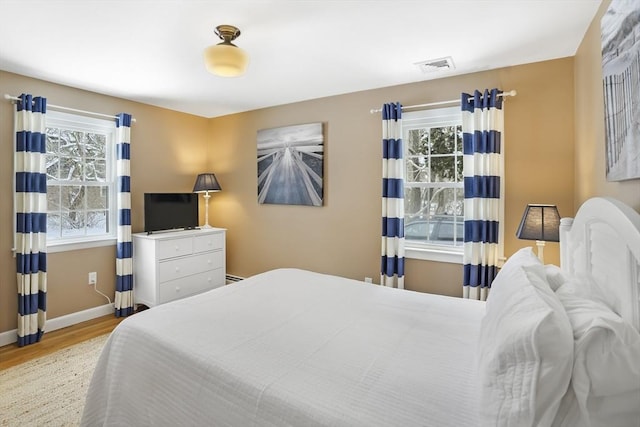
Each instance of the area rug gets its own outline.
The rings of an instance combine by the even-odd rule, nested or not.
[[[101,350],[108,336],[103,335],[13,367],[0,371],[0,426],[78,426],[80,421],[89,384]]]

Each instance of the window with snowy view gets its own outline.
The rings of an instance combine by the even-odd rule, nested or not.
[[[49,243],[81,242],[115,237],[114,211],[115,183],[113,166],[114,158],[114,140],[115,126],[112,121],[96,119],[55,112],[47,112],[46,143],[47,198],[47,238]]]

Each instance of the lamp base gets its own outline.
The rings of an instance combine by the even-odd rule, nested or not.
[[[542,264],[544,264],[544,251],[545,241],[536,240],[537,249],[537,253],[538,257]]]
[[[205,193],[204,197],[205,201],[205,225],[201,228],[206,229],[212,228],[209,224],[209,200],[211,197],[208,190]]]
[[[207,224],[200,226],[201,229],[209,229],[214,228],[211,225]]]

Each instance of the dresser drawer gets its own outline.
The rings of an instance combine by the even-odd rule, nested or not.
[[[190,255],[193,251],[193,238],[181,238],[179,239],[173,239],[161,241],[158,242],[157,253],[157,257],[159,260],[176,257],[184,255]]]
[[[195,237],[193,240],[193,252],[197,253],[214,250],[222,249],[224,245],[224,233],[217,233],[215,234],[211,234],[200,236]]]
[[[192,256],[166,260],[159,263],[159,281],[164,282],[222,267],[223,265],[223,255],[222,251],[215,251]]]
[[[224,270],[220,268],[174,280],[159,284],[159,304],[192,295],[222,286],[224,283]]]

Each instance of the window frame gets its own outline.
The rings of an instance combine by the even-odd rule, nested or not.
[[[105,246],[115,245],[117,228],[116,194],[116,128],[115,121],[56,111],[48,111],[45,117],[46,128],[54,127],[77,131],[99,133],[106,135],[106,145],[105,154],[106,168],[105,172],[106,180],[99,182],[99,186],[106,186],[108,190],[108,201],[107,210],[109,232],[104,234],[75,236],[53,240],[47,239],[47,252],[59,252]],[[79,185],[83,185],[88,181],[80,181]],[[48,187],[51,180],[47,178]]]
[[[404,112],[402,119],[402,137],[404,141],[403,166],[406,174],[408,155],[408,130],[419,128],[419,124],[430,127],[441,126],[462,126],[462,113],[459,106],[453,107],[442,107],[423,110]],[[459,246],[433,244],[405,239],[405,258],[459,264],[463,264],[464,243]],[[504,193],[505,179],[501,179],[500,213],[499,248],[499,267],[504,261]],[[443,183],[443,187],[450,186],[456,188],[465,188],[462,180],[458,185]],[[504,143],[502,160],[504,169]],[[404,189],[408,188],[405,176]],[[462,146],[458,151],[464,155]]]
[[[462,126],[462,115],[459,107],[443,107],[424,110],[405,112],[402,117],[402,137],[404,141],[404,148],[403,159],[405,174],[407,170],[408,150],[408,131],[426,127],[453,126]],[[421,242],[414,240],[409,240],[405,238],[405,257],[409,258],[452,263],[463,263],[463,245],[456,246],[445,244],[436,244],[425,242]],[[463,181],[457,183],[443,182],[431,187],[446,187],[463,189]],[[412,187],[422,187],[422,186],[409,184],[405,176],[405,180],[404,184],[405,190]],[[462,147],[460,144],[458,152],[462,153]],[[406,211],[405,213],[405,228],[406,226]]]

